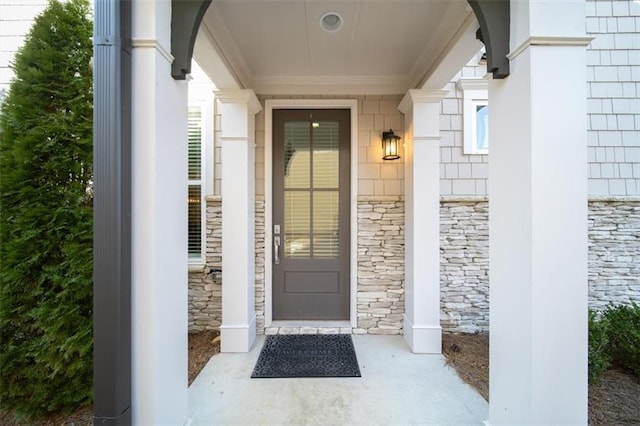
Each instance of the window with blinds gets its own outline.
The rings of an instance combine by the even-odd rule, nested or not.
[[[284,124],[285,138],[284,163],[284,227],[285,239],[284,243],[285,257],[300,259],[334,259],[338,257],[340,249],[339,228],[339,123],[331,121],[310,122],[306,121],[291,121]]]
[[[201,106],[189,106],[188,113],[188,252],[190,261],[201,261],[203,256],[203,225],[204,221],[203,184],[203,162],[204,152],[203,133],[202,129],[203,125],[203,115]]]

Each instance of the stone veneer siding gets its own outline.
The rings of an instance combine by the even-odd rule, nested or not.
[[[359,334],[401,334],[404,310],[404,202],[400,196],[360,197],[358,204],[358,274],[357,309],[358,327],[354,329],[324,330],[330,332],[351,332]],[[189,332],[195,332],[219,328],[222,320],[221,305],[222,290],[220,274],[210,275],[209,269],[220,269],[222,252],[221,230],[222,222],[220,197],[207,197],[207,253],[205,266],[189,273]],[[256,321],[258,334],[263,334],[265,326],[265,252],[264,242],[265,230],[264,197],[257,197],[255,216],[256,249],[255,268],[255,299]],[[277,331],[267,329],[268,334]],[[281,330],[286,333],[294,330]]]
[[[222,321],[222,277],[220,273],[209,274],[210,269],[221,269],[222,259],[222,209],[221,198],[208,196],[205,200],[206,204],[206,262],[204,266],[199,266],[190,271],[188,277],[188,332],[195,332],[207,330],[218,330]]]
[[[385,334],[401,334],[403,327],[404,303],[404,202],[402,197],[369,197],[361,196],[358,200],[358,258],[357,317],[358,327],[354,333]]]
[[[474,332],[489,329],[489,245],[488,200],[485,196],[452,200],[443,199],[440,204],[440,265],[441,287],[441,325],[445,331]]]
[[[221,269],[222,259],[222,202],[220,196],[209,196],[205,198],[207,203],[206,218],[206,265],[191,266],[188,277],[188,332],[197,332],[207,330],[218,330],[222,322],[222,275],[218,273],[209,274],[210,269]],[[265,228],[264,197],[257,197],[255,205],[255,236],[256,240],[255,255],[255,299],[256,321],[259,335],[264,328],[265,259],[264,238]]]
[[[631,199],[592,199],[589,204],[589,306],[594,309],[603,309],[608,303],[619,304],[640,303],[640,197],[635,197]]]
[[[329,330],[287,330],[267,329],[265,333],[326,332],[384,334],[402,334],[404,303],[404,204],[402,196],[359,196],[358,201],[358,249],[357,328]],[[441,270],[441,323],[444,330],[451,332],[471,332],[489,330],[489,257],[488,201],[486,197],[446,197],[441,200],[440,210]],[[640,197],[616,199],[591,199],[589,205],[589,307],[600,310],[610,303],[618,304],[640,303]],[[210,268],[219,269],[221,264],[221,202],[219,197],[207,197],[207,264],[203,269],[189,273],[189,332],[219,328],[221,321],[221,275],[208,275]],[[256,261],[255,304],[258,333],[264,333],[265,284],[264,231],[264,198],[260,196],[256,202]]]
[[[445,198],[441,203],[441,321],[444,331],[471,332],[489,330],[489,262],[488,201],[482,200]],[[594,309],[602,309],[609,304],[621,304],[640,303],[640,199],[636,197],[590,199],[588,220],[589,236],[589,261],[588,266],[589,306]]]

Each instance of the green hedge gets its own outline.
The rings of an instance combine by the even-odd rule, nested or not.
[[[70,0],[63,3],[53,0],[36,20],[14,62],[15,77],[0,110],[0,333],[0,401],[2,408],[23,417],[31,418],[60,410],[70,410],[90,403],[92,398],[92,147],[93,82],[90,62],[92,55],[92,11],[87,0]]]
[[[608,322],[601,319],[596,312],[589,310],[589,342],[588,365],[588,377],[589,383],[593,383],[597,382],[605,371],[611,367],[611,358],[609,352]]]
[[[589,382],[594,383],[598,381],[603,373],[612,365],[626,370],[640,377],[640,306],[633,303],[629,305],[610,306],[600,314],[593,311],[589,311]]]
[[[640,306],[634,303],[630,306],[621,306],[609,307],[604,313],[604,320],[608,323],[609,349],[610,356],[614,365],[632,372],[640,378]]]

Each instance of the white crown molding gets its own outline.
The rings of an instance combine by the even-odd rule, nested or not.
[[[448,91],[446,90],[429,90],[411,89],[406,94],[398,106],[398,110],[405,114],[409,113],[413,107],[414,104],[421,103],[439,103],[447,95]]]
[[[253,79],[250,86],[257,93],[264,95],[387,95],[405,93],[409,87],[409,78],[405,77],[385,76],[267,76]]]
[[[173,63],[174,59],[173,55],[156,39],[133,38],[131,41],[132,48],[149,48],[157,50],[170,64]]]
[[[262,110],[262,106],[253,90],[249,89],[234,89],[228,90],[215,91],[215,96],[218,101],[224,104],[232,104],[230,103],[244,104],[248,105],[249,111],[255,114]]]
[[[488,80],[484,78],[461,78],[456,83],[456,85],[460,91],[488,91]]]
[[[358,100],[354,99],[265,99],[265,108],[268,112],[274,109],[345,109],[347,108],[357,110]]]
[[[525,40],[517,47],[508,54],[507,57],[510,61],[514,59],[531,46],[559,46],[582,47],[588,46],[595,37],[586,37],[580,36],[576,37],[562,36],[531,36]]]

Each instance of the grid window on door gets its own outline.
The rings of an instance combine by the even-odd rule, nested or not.
[[[339,123],[331,121],[292,121],[285,123],[284,174],[284,253],[286,258],[309,259],[330,259],[338,257],[340,245],[339,238]]]

